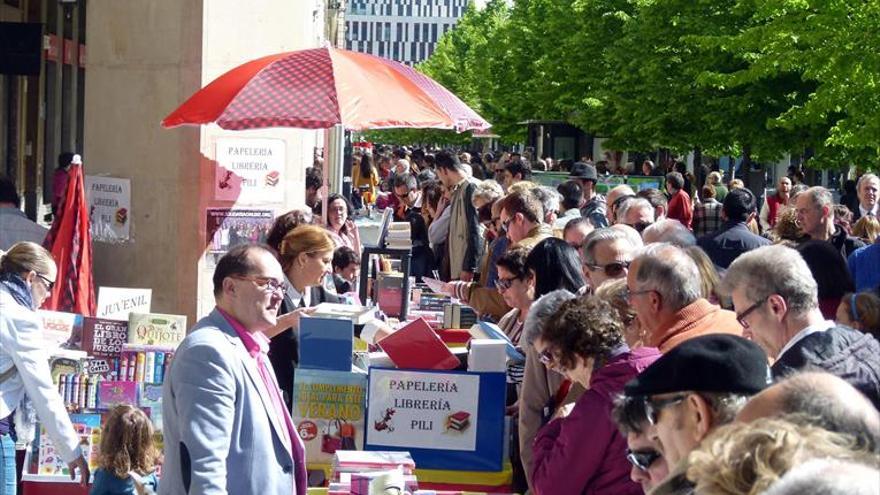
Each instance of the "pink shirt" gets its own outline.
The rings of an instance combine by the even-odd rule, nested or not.
[[[242,341],[249,354],[255,361],[264,384],[269,393],[271,401],[279,418],[283,418],[287,428],[287,436],[282,439],[292,454],[295,429],[292,420],[283,402],[280,391],[271,372],[266,365],[269,346],[269,339],[261,332],[248,332],[240,322],[218,307],[218,311],[228,321]]]

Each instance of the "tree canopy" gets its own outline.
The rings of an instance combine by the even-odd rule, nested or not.
[[[877,169],[880,147],[880,4],[873,0],[513,0],[492,0],[482,9],[470,7],[454,29],[442,36],[432,56],[416,67],[451,90],[494,125],[492,131],[508,142],[522,141],[526,129],[522,122],[529,120],[566,120],[597,136],[609,137],[611,145],[624,149],[648,149],[663,147],[682,152],[697,148],[720,154],[747,151],[756,158],[772,160],[786,153],[811,156],[815,166],[830,167],[853,164]],[[419,137],[439,142],[461,142],[466,136],[422,132]]]

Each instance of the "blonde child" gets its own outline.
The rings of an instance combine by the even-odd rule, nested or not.
[[[130,405],[118,405],[112,409],[102,433],[100,448],[99,467],[94,474],[94,482],[89,495],[144,495],[158,492],[158,479],[154,471],[157,453],[153,443],[153,428],[149,419],[143,411]]]

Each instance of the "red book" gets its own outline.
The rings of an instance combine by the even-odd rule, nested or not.
[[[434,369],[451,370],[459,366],[460,361],[447,347],[424,319],[418,318],[378,342],[379,347],[385,352],[398,368],[405,369]]]

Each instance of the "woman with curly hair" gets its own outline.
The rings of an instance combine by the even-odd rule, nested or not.
[[[554,418],[540,430],[534,442],[531,481],[536,492],[542,494],[642,494],[642,487],[630,479],[630,465],[626,458],[627,450],[626,440],[611,420],[612,399],[623,391],[624,385],[661,356],[655,348],[629,349],[623,338],[624,326],[616,310],[604,299],[594,296],[564,301],[533,344],[543,364],[587,389],[566,415],[567,408],[560,408]]]

